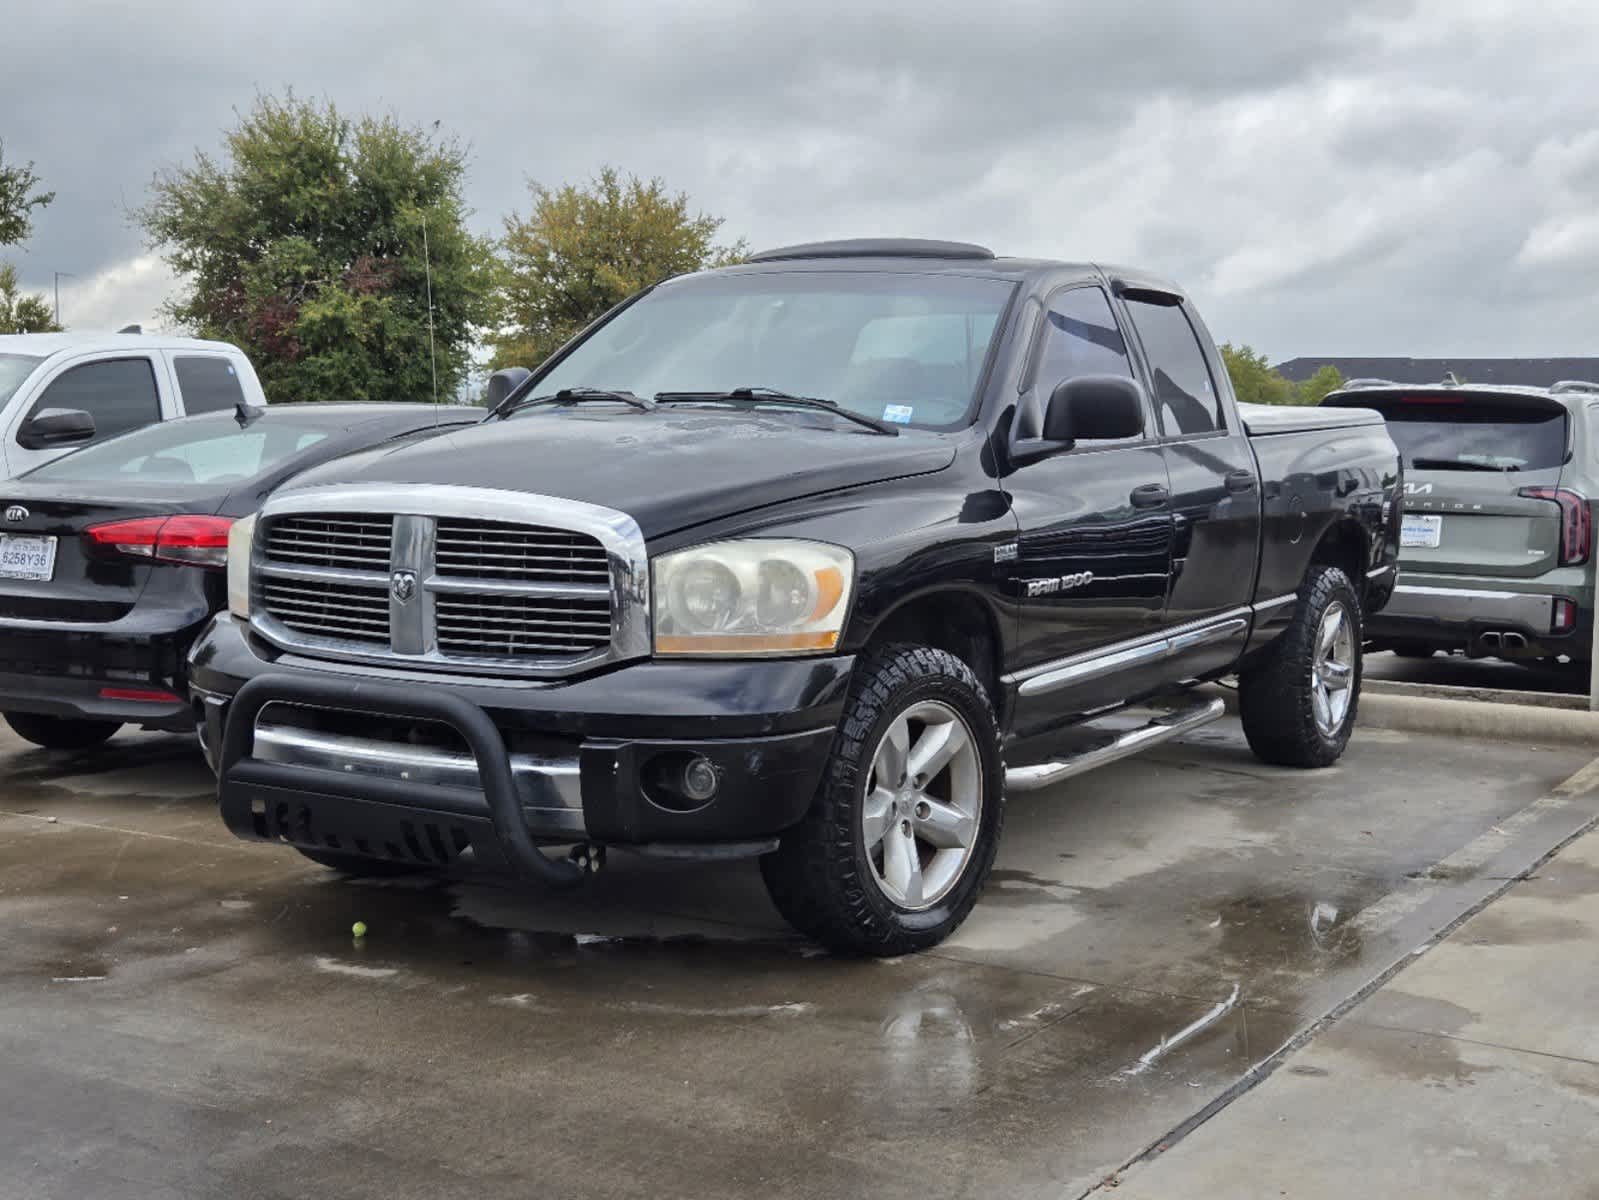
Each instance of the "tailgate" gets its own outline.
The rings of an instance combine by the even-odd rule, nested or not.
[[[1568,452],[1570,423],[1566,407],[1543,393],[1447,388],[1365,390],[1340,396],[1339,401],[1381,412],[1403,459],[1405,490],[1400,558],[1401,568],[1423,573],[1464,573],[1512,578],[1537,576],[1561,564],[1563,541],[1587,537],[1587,503],[1581,503],[1581,530],[1570,527],[1578,514],[1562,510],[1560,487]]]

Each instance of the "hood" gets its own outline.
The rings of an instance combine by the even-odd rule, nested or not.
[[[686,407],[648,411],[547,410],[444,432],[421,440],[350,455],[302,473],[283,492],[309,486],[372,483],[408,485],[447,484],[497,488],[588,502],[627,512],[648,539],[718,518],[824,492],[942,470],[953,461],[955,450],[946,437],[910,430],[897,437],[870,433],[817,412],[750,413],[732,409],[697,409]]]

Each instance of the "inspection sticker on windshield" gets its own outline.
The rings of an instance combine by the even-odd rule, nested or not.
[[[0,578],[7,578],[46,581],[52,578],[58,540],[54,537],[0,535]]]
[[[1435,515],[1405,515],[1401,524],[1400,544],[1402,548],[1436,548],[1440,546],[1443,516]]]
[[[907,424],[911,423],[913,412],[913,406],[905,405],[886,405],[883,412],[883,419],[889,422]]]

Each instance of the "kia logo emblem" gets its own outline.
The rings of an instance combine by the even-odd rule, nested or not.
[[[7,508],[4,515],[5,519],[8,523],[20,523],[29,519],[30,513],[28,509],[19,505],[14,505]]]
[[[391,594],[395,601],[403,604],[409,601],[415,593],[416,579],[414,573],[407,571],[395,571],[391,577]]]

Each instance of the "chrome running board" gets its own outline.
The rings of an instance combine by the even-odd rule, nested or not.
[[[1007,790],[1018,792],[1040,789],[1163,743],[1221,718],[1226,711],[1223,699],[1216,698],[1199,702],[1158,717],[1147,724],[1125,732],[1109,743],[1065,759],[1009,769],[1006,773]]]

